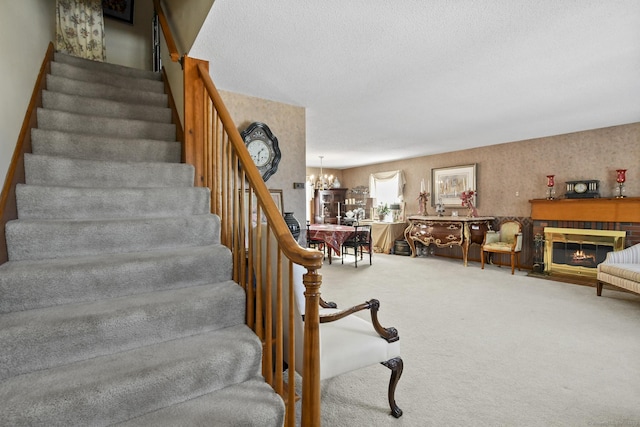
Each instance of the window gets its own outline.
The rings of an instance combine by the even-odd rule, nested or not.
[[[402,203],[403,201],[403,188],[405,183],[404,174],[400,169],[396,171],[383,172],[372,174],[370,176],[370,196],[376,199],[375,204],[376,206],[382,203],[388,205]]]

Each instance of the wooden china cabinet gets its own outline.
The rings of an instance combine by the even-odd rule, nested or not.
[[[317,188],[314,192],[314,223],[323,223],[336,224],[338,223],[337,219],[338,215],[344,217],[345,211],[345,203],[347,188],[333,188],[322,190]]]

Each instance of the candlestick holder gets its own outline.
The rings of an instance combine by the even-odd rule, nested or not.
[[[554,179],[555,175],[547,175],[547,184],[546,197],[549,201],[555,199],[555,189],[554,184],[555,186]]]
[[[617,170],[616,171],[616,178],[617,186],[615,190],[615,197],[618,198],[622,198],[626,197],[624,183],[625,185],[626,177],[626,169],[619,169]]]
[[[421,215],[428,216],[427,207],[427,203],[429,199],[430,195],[430,193],[425,191],[421,191],[417,199],[418,201],[418,211],[419,215]]]

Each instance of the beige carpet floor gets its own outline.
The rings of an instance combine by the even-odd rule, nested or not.
[[[365,261],[354,269],[352,256],[346,257],[344,266],[336,258],[330,266],[327,261],[321,270],[323,277],[322,297],[345,308],[375,297],[381,301],[380,319],[384,327],[395,326],[399,331],[405,368],[397,389],[396,400],[405,413],[400,419],[391,418],[387,402],[388,369],[378,364],[322,382],[322,419],[325,426],[640,426],[640,295],[605,289],[601,298],[596,296],[595,288],[530,277],[523,271],[511,276],[509,268],[490,265],[481,270],[479,263],[472,262],[465,268],[461,261],[437,257],[412,258],[394,255],[374,254],[372,267]]]

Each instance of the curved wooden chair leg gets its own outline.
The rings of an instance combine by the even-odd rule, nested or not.
[[[381,363],[392,371],[389,386],[388,392],[388,396],[389,404],[391,409],[391,413],[395,418],[399,418],[403,413],[401,409],[397,405],[395,401],[395,390],[398,382],[401,376],[403,369],[403,362],[401,357],[397,357]]]
[[[481,249],[481,269],[484,269],[485,259],[486,254],[484,250]]]

